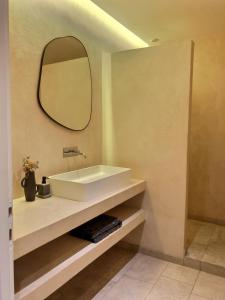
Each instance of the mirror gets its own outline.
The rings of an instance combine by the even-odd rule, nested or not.
[[[82,130],[87,127],[91,119],[92,103],[92,86],[90,65],[86,49],[82,43],[76,38],[70,36],[68,37],[56,38],[47,44],[44,50],[41,62],[41,68],[38,89],[38,97],[39,103],[43,111],[55,122],[71,130]]]

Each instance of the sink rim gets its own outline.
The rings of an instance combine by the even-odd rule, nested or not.
[[[49,176],[48,179],[53,180],[75,184],[85,185],[89,184],[106,179],[112,177],[113,177],[121,173],[131,171],[131,168],[122,167],[111,165],[94,165],[85,168],[77,169],[72,171],[60,173],[53,175]],[[80,171],[87,171],[90,169],[95,168],[99,168],[97,167],[102,168],[115,168],[119,171],[112,174],[109,173],[105,176],[101,178],[97,178],[87,182],[84,182],[76,181],[76,179],[60,178],[55,178],[66,174],[76,173]],[[82,178],[82,175],[81,176]]]

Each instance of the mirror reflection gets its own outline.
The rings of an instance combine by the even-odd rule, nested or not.
[[[64,37],[60,38],[57,38],[48,43],[44,50],[42,59],[38,93],[39,102],[44,112],[54,121],[63,126],[72,130],[83,130],[88,126],[91,116],[92,99],[91,98],[91,74],[89,61],[86,49],[82,43],[77,39],[73,37]]]

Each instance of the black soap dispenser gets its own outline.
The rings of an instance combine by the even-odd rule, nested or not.
[[[51,197],[50,186],[50,184],[46,182],[47,177],[43,176],[42,179],[42,183],[37,185],[37,197],[42,198],[47,198]]]

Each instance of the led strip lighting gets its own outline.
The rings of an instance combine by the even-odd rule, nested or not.
[[[74,10],[79,16],[79,22],[86,28],[96,34],[107,40],[107,39],[111,40],[111,43],[118,47],[122,48],[120,49],[139,48],[148,47],[149,45],[144,41],[120,23],[90,0],[68,0],[74,8]]]

